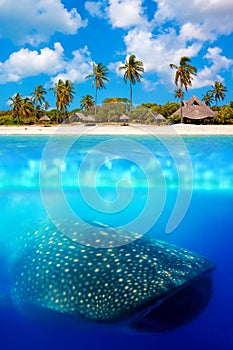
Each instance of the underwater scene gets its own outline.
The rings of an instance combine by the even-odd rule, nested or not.
[[[0,349],[81,349],[170,349],[189,350],[200,349],[227,350],[233,349],[233,219],[233,136],[160,136],[156,135],[136,136],[55,136],[50,137],[44,136],[0,136],[0,206]]]

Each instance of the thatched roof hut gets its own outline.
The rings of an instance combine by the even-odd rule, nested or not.
[[[39,121],[46,122],[50,122],[51,119],[46,115],[43,115],[40,119],[39,117]]]
[[[140,119],[144,119],[147,115],[150,115],[158,124],[162,122],[166,122],[166,118],[160,114],[156,112],[154,112],[149,109],[147,109],[140,117]]]
[[[183,118],[186,118],[194,120],[198,120],[208,118],[212,118],[218,113],[216,112],[215,112],[210,108],[203,102],[195,96],[193,96],[187,101],[183,101],[183,106],[182,110]],[[172,114],[172,116],[179,115],[180,117],[181,113],[181,109],[180,107],[177,111]]]
[[[166,120],[166,118],[162,115],[159,113],[157,114],[155,114],[154,117],[157,122],[165,122]]]
[[[124,126],[128,126],[128,123],[130,119],[129,116],[128,116],[124,114],[119,117],[119,121],[123,123],[122,125]]]
[[[97,120],[92,116],[88,115],[87,117],[84,117],[83,121],[88,122],[94,122]]]
[[[83,121],[85,118],[84,114],[80,112],[77,112],[73,114],[67,119],[68,124],[69,123],[73,123]]]
[[[119,120],[122,121],[129,121],[130,118],[126,115],[124,114],[120,116]]]

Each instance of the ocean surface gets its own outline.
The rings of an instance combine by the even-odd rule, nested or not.
[[[46,349],[93,349],[97,350],[134,349],[225,350],[233,350],[233,137],[212,136],[158,137],[149,135],[137,137],[83,136],[84,137],[0,136],[0,230],[0,350],[21,349],[27,350]],[[71,220],[71,229],[74,220],[81,220],[88,223],[99,222],[117,228],[138,231],[177,245],[207,257],[217,266],[213,274],[213,292],[209,303],[203,311],[189,323],[169,331],[148,334],[133,332],[125,328],[114,330],[114,325],[103,330],[92,328],[81,329],[73,322],[46,321],[25,315],[12,306],[8,297],[11,281],[10,267],[17,251],[17,236],[35,231],[44,219],[57,223],[62,216]]]

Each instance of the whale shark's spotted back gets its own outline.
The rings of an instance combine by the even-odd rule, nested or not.
[[[213,264],[207,259],[198,255],[170,244],[156,240],[154,241],[143,237],[121,247],[109,248],[96,248],[82,245],[68,238],[53,228],[49,226],[25,237],[21,237],[22,246],[16,258],[13,270],[11,296],[15,305],[21,309],[26,309],[32,306],[55,310],[59,312],[98,321],[109,321],[117,319],[160,299],[213,268]]]

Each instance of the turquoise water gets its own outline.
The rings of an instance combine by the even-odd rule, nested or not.
[[[100,334],[92,330],[83,332],[65,325],[63,329],[29,320],[12,308],[2,308],[0,315],[0,332],[3,349],[48,349],[52,348],[63,349],[85,349],[89,348],[102,349],[139,349],[149,347],[153,344],[153,349],[233,349],[233,287],[232,274],[233,268],[232,241],[233,225],[232,221],[233,205],[233,137],[186,137],[182,139],[174,137],[160,139],[150,136],[125,138],[97,137],[86,136],[81,138],[55,137],[51,140],[47,137],[17,137],[1,136],[0,141],[0,184],[1,196],[0,201],[1,237],[0,294],[6,293],[10,284],[9,266],[16,250],[16,238],[18,234],[35,230],[46,219],[55,222],[64,216],[70,219],[72,229],[73,220],[80,220],[90,222],[97,221],[108,225],[139,230],[142,235],[147,229],[154,237],[162,239],[194,251],[211,259],[216,265],[213,294],[209,305],[196,319],[184,326],[166,333],[145,335],[137,334],[113,333]],[[167,230],[169,219],[171,231]],[[176,215],[171,218],[175,207]],[[136,218],[136,224],[132,224]]]

